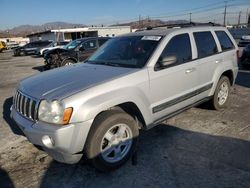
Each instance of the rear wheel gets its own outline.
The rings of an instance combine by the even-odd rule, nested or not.
[[[231,85],[228,77],[224,76],[222,76],[219,81],[216,88],[215,92],[212,99],[211,99],[210,103],[213,109],[219,110],[225,108],[228,102],[230,91],[230,87]]]
[[[135,150],[137,139],[139,132],[134,119],[129,115],[123,112],[117,111],[108,111],[104,112],[97,117],[89,134],[85,150],[88,157],[96,168],[102,171],[108,171],[113,170],[117,168],[123,164],[128,160]]]

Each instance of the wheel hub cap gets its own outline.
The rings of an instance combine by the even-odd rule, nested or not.
[[[119,124],[112,126],[105,134],[102,140],[101,145],[101,154],[104,160],[110,163],[114,163],[119,161],[125,157],[129,151],[132,145],[132,132],[128,125],[124,124]]]
[[[228,86],[227,82],[223,82],[220,87],[220,89],[218,93],[218,101],[219,105],[223,105],[226,101],[228,97],[229,90],[229,86]]]

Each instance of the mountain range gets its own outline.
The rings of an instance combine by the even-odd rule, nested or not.
[[[39,32],[55,29],[73,28],[86,27],[86,25],[82,24],[76,24],[64,22],[51,22],[40,25],[23,25],[15,27],[11,29],[5,30],[0,30],[0,38],[17,37],[24,37],[29,34]],[[174,24],[187,23],[189,22],[185,20],[165,21],[159,20],[143,19],[143,20],[125,23],[113,25],[114,26],[131,26],[132,29],[138,29],[148,27],[152,27],[167,24]]]
[[[83,24],[76,24],[64,22],[50,22],[40,25],[23,25],[15,27],[11,29],[5,30],[0,30],[0,38],[3,37],[16,37],[20,36],[24,37],[29,34],[33,33],[40,32],[53,29],[59,29],[70,28],[74,28],[85,27],[85,25]]]

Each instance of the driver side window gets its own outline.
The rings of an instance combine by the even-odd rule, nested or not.
[[[162,53],[158,61],[158,62],[157,68],[163,69],[164,68],[168,68],[166,67],[159,68],[162,66],[160,65],[159,64],[159,60],[160,61],[165,58],[169,57],[173,57],[177,60],[173,63],[168,65],[170,66],[167,67],[170,67],[182,64],[192,60],[192,55],[190,39],[188,34],[186,33],[187,34],[182,34],[174,36],[168,43]]]

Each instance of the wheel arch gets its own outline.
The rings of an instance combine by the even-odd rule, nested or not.
[[[77,63],[77,60],[75,58],[71,57],[65,57],[67,58],[63,59],[62,63],[68,60],[71,60],[75,63]]]
[[[234,84],[234,79],[235,81],[234,75],[232,70],[226,70],[228,71],[224,71],[221,76],[220,79],[223,75],[224,76],[228,77],[230,82],[231,86]]]

